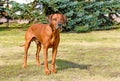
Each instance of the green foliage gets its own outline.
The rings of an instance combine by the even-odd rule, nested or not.
[[[79,26],[81,27],[75,27],[75,29],[74,29],[77,33],[81,32],[82,33],[89,32],[90,31],[89,27],[83,26]]]
[[[111,29],[113,24],[115,24],[111,19],[110,17],[106,17],[105,15],[107,14],[109,15],[111,13],[119,13],[120,15],[120,5],[119,7],[120,0],[98,0],[94,1],[76,0],[35,0],[31,3],[27,4],[20,4],[12,0],[10,4],[12,5],[11,13],[10,13],[13,18],[26,19],[30,19],[32,21],[36,19],[43,23],[46,23],[46,19],[45,16],[46,16],[53,13],[62,13],[66,16],[68,21],[67,25],[65,29],[65,31],[73,31],[73,30],[77,32],[87,31],[103,29]],[[38,8],[35,7],[38,5],[43,5],[42,10],[41,10]],[[16,12],[20,12],[22,14],[17,15]],[[42,14],[39,13],[42,12]]]
[[[5,1],[1,0],[0,3],[0,17],[4,14],[1,12],[7,12],[8,14],[9,16],[10,14],[10,10],[7,8],[5,8],[3,7],[5,3]]]
[[[41,12],[39,8],[40,7],[36,8],[36,3],[22,4],[20,4],[14,1],[11,1],[10,3],[12,6],[11,13],[12,15],[11,16],[15,19],[29,19],[30,21],[31,22],[35,20],[37,20],[43,23],[45,22],[45,15],[43,14],[41,14]],[[20,14],[17,14],[18,13]]]
[[[52,13],[62,13],[66,15],[68,19],[68,23],[66,27],[66,30],[75,30],[77,32],[81,32],[85,31],[83,32],[90,30],[88,31],[93,30],[106,29],[110,29],[114,23],[110,18],[105,16],[106,14],[113,13],[113,12],[116,13],[120,13],[120,7],[119,5],[120,1],[118,0],[116,0],[112,1],[114,0],[98,1],[100,0],[96,1],[86,2],[85,1],[69,0],[71,1],[67,0],[36,0],[40,3],[42,2],[44,6],[44,10],[47,15],[51,14]]]

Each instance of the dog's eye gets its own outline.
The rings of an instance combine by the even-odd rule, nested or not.
[[[57,19],[52,19],[55,21],[57,21]]]
[[[59,20],[63,20],[65,19],[61,19]]]

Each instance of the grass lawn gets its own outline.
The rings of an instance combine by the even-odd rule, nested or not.
[[[0,81],[120,81],[120,30],[99,31],[95,31],[88,33],[78,33],[80,34],[74,33],[61,33],[61,41],[60,43],[56,62],[57,74],[46,75],[44,74],[43,59],[42,51],[41,49],[40,58],[42,66],[37,68],[35,58],[36,45],[32,42],[28,55],[28,67],[25,69],[22,68],[24,50],[23,47],[19,47],[21,43],[24,43],[24,37],[25,31],[21,29],[15,29],[3,30],[4,29],[0,30]],[[49,63],[51,60],[51,48],[49,51],[49,59],[48,57]],[[49,65],[50,67],[50,62]]]

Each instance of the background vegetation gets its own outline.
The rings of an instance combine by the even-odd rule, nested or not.
[[[8,7],[4,8],[1,6],[0,5],[0,10],[5,10],[9,15],[10,16],[14,19],[29,19],[30,21],[31,22],[35,20],[38,20],[39,22],[46,23],[46,19],[45,16],[46,16],[53,13],[62,13],[66,15],[68,19],[68,23],[66,27],[64,27],[64,31],[69,31],[84,32],[93,30],[110,29],[116,28],[115,24],[120,24],[115,22],[114,22],[110,16],[111,13],[120,14],[120,5],[119,7],[120,0],[34,0],[33,2],[26,4],[20,4],[14,1],[11,1],[7,0],[8,2],[8,4],[12,5],[12,8],[10,10]],[[21,14],[16,14],[18,12]],[[108,15],[108,17],[104,16],[107,15]],[[0,0],[2,1],[4,0]]]

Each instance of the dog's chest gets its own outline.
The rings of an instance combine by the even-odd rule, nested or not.
[[[46,34],[45,32],[46,35],[42,38],[46,40],[46,42],[45,43],[49,46],[47,47],[52,47],[59,44],[59,37],[60,39],[59,34],[59,30],[53,30],[49,27],[47,28],[46,29]]]
[[[50,44],[52,45],[58,40],[57,35],[52,35],[50,39]]]

